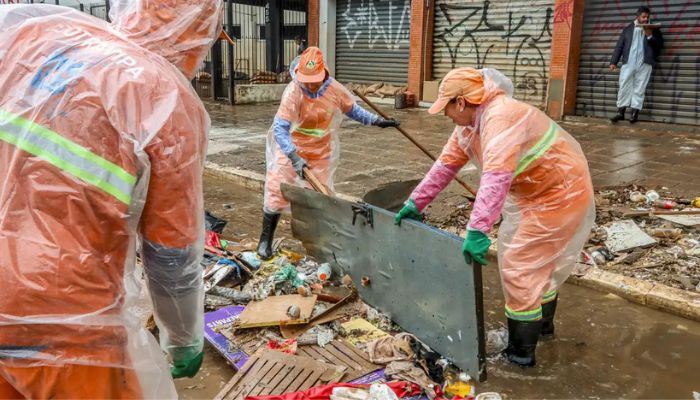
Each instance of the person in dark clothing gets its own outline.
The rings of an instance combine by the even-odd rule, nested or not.
[[[297,46],[297,56],[300,56],[307,48],[308,47],[305,39],[304,39],[300,36],[296,36],[295,38],[295,42]]]
[[[663,46],[663,38],[658,24],[650,24],[650,18],[651,10],[647,7],[638,7],[636,19],[626,27],[622,31],[610,61],[610,70],[614,72],[618,69],[617,64],[622,61],[622,66],[620,70],[619,85],[617,101],[618,112],[610,121],[614,123],[625,119],[625,112],[628,107],[632,110],[630,123],[636,123],[643,104],[645,92],[653,67],[656,63],[660,52]]]

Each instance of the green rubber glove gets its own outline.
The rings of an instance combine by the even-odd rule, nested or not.
[[[190,358],[185,358],[181,359],[173,360],[173,366],[171,369],[171,374],[174,379],[186,377],[192,378],[196,375],[202,365],[204,352],[202,351]]]
[[[468,230],[462,249],[465,260],[468,264],[472,264],[472,259],[482,265],[487,265],[486,255],[491,244],[490,239],[482,232],[475,230]]]
[[[407,218],[416,220],[421,221],[423,220],[423,216],[417,208],[415,201],[413,199],[409,199],[404,205],[402,209],[398,212],[395,218],[395,224],[400,226],[402,218]]]

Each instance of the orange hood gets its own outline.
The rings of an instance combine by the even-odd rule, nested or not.
[[[192,79],[211,46],[219,36],[222,26],[223,0],[111,0],[110,16],[113,26],[132,41],[149,50],[166,58],[178,68],[188,79]]]

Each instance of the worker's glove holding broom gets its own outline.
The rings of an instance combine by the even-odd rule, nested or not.
[[[380,117],[372,124],[381,128],[393,127],[397,127],[401,124],[400,123],[399,121],[393,118],[389,119],[385,119]]]
[[[296,151],[292,151],[288,156],[290,160],[295,171],[300,178],[304,179],[304,173],[303,171],[304,167],[308,167],[308,164],[305,159],[298,155]]]

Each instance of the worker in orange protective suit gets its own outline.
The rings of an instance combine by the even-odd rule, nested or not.
[[[443,111],[457,125],[438,159],[396,217],[398,224],[402,218],[422,218],[422,211],[448,184],[468,161],[474,161],[481,175],[480,184],[467,229],[463,252],[468,263],[486,264],[485,256],[491,243],[487,235],[502,213],[503,221],[498,232],[498,259],[506,303],[509,334],[509,344],[504,353],[511,362],[525,366],[535,366],[535,349],[540,335],[554,335],[553,321],[559,288],[571,272],[593,224],[595,214],[592,185],[586,159],[578,143],[567,133],[537,108],[512,98],[513,85],[508,78],[492,69],[457,68],[448,73],[441,82],[437,100],[429,110],[432,115]]]
[[[0,398],[176,398],[173,377],[193,376],[201,365],[203,354],[203,286],[200,262],[203,249],[203,210],[202,177],[209,118],[189,81],[221,30],[222,0],[115,0],[111,9],[112,24],[69,8],[50,5],[0,5],[0,205],[0,383]],[[141,272],[134,267],[138,247],[160,335],[160,347],[138,318]],[[173,364],[170,371],[162,350],[168,352]]]
[[[294,68],[292,72],[293,80],[286,88],[272,126],[268,134],[266,150],[267,168],[265,186],[262,232],[257,250],[259,256],[265,260],[273,256],[272,242],[281,212],[288,209],[289,204],[281,192],[281,182],[303,185],[303,170],[307,165],[319,179],[332,190],[333,186],[332,178],[339,159],[339,144],[338,131],[344,115],[365,125],[373,125],[383,128],[400,125],[395,119],[384,119],[365,110],[355,102],[354,98],[343,85],[331,78],[326,68],[321,50],[316,47],[309,47],[293,62]]]

